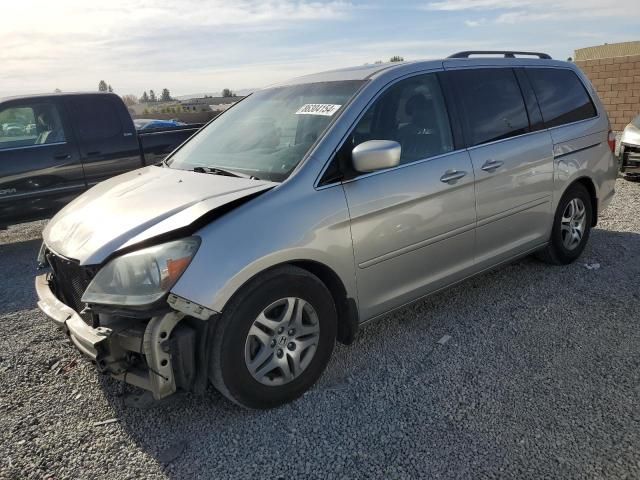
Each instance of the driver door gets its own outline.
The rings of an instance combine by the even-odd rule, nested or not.
[[[3,103],[0,107],[0,226],[27,220],[44,218],[52,215],[86,188],[83,170],[76,144],[73,139],[59,98],[34,98]]]
[[[358,176],[343,183],[350,214],[359,302],[363,318],[370,318],[384,313],[465,277],[473,270],[476,213],[474,189],[474,173],[469,155],[464,149],[455,150],[449,117],[436,73],[429,73],[398,81],[381,94],[361,119],[341,150],[349,155],[353,147],[367,140],[394,140],[401,144],[402,152],[399,166]]]

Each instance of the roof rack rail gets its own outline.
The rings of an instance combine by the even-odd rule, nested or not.
[[[468,58],[472,55],[483,55],[500,54],[504,55],[504,58],[516,58],[516,55],[535,56],[541,59],[553,59],[549,54],[537,52],[511,51],[462,51],[449,56],[448,58],[452,59],[457,58]]]

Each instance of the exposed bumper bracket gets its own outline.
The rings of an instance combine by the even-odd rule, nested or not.
[[[158,400],[170,395],[176,391],[176,384],[173,372],[171,355],[168,346],[168,340],[173,329],[184,316],[184,314],[176,312],[172,312],[159,317],[154,317],[150,320],[144,333],[144,352],[149,370],[150,389],[153,394],[154,398]]]
[[[93,328],[85,323],[78,313],[56,298],[50,287],[47,275],[39,275],[35,280],[39,308],[59,327],[68,333],[75,346],[85,355],[97,363],[99,369],[117,379],[150,391],[155,399],[159,400],[174,393],[177,389],[174,367],[182,371],[184,366],[179,363],[189,352],[193,352],[193,339],[183,344],[184,351],[181,357],[171,358],[180,352],[172,351],[171,334],[185,316],[185,313],[173,311],[152,317],[148,322],[114,317],[110,319],[101,317],[101,327]],[[143,358],[146,366],[134,365],[128,360],[133,355]],[[172,364],[178,360],[177,366]],[[102,325],[102,319],[107,321]]]
[[[173,308],[189,316],[203,320],[208,320],[213,315],[217,313],[213,310],[207,308],[203,306],[192,302],[184,298],[171,293],[167,299],[167,303]]]

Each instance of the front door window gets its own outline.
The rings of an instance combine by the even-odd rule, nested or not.
[[[54,104],[45,102],[20,105],[7,107],[0,111],[0,150],[65,142],[66,138],[59,112]]]

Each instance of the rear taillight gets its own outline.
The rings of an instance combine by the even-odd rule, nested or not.
[[[608,138],[607,142],[611,151],[611,152],[615,152],[616,144],[616,137],[615,133],[611,130],[609,130],[608,134]]]

